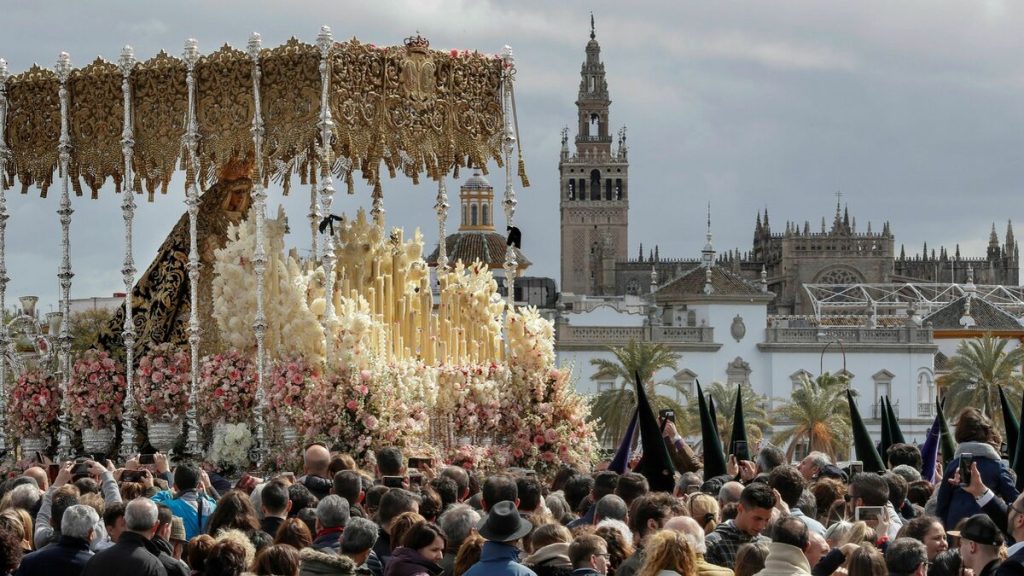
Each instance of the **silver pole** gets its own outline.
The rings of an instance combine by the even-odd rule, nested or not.
[[[202,451],[196,410],[199,373],[199,357],[200,329],[198,315],[199,260],[197,234],[197,227],[199,204],[198,174],[199,168],[197,149],[200,136],[196,116],[196,105],[195,66],[199,58],[198,42],[194,39],[190,39],[185,42],[183,57],[187,69],[188,111],[186,131],[182,139],[187,161],[186,180],[186,203],[189,220],[190,246],[188,265],[188,275],[190,283],[190,309],[188,342],[190,346],[191,360],[191,373],[189,403],[186,413],[187,428],[186,455],[193,458],[198,457]]]
[[[69,130],[69,102],[67,84],[72,68],[69,53],[61,52],[55,68],[60,84],[59,92],[61,119],[61,130],[58,147],[62,191],[58,212],[61,225],[61,236],[62,258],[58,273],[61,292],[61,309],[64,320],[61,325],[60,339],[61,392],[62,396],[59,423],[58,458],[62,460],[70,459],[73,455],[72,434],[70,427],[69,400],[68,396],[71,372],[71,348],[72,338],[69,331],[70,321],[70,289],[73,276],[70,259],[70,249],[69,238],[71,218],[74,211],[71,206],[69,190],[69,166],[72,147]]]
[[[328,26],[322,26],[316,42],[321,54],[320,71],[322,84],[320,121],[318,125],[320,132],[320,144],[318,148],[320,159],[320,189],[321,213],[323,217],[328,217],[331,213],[334,191],[332,179],[332,143],[334,124],[329,104],[329,93],[331,81],[331,66],[330,61],[331,51],[334,43],[331,30]],[[333,302],[335,253],[334,236],[329,233],[325,236],[322,246],[323,253],[322,260],[325,276],[325,294],[326,304],[323,322],[325,341],[325,364],[330,370],[335,311]]]
[[[261,38],[259,34],[253,32],[248,43],[248,53],[253,63],[252,74],[255,110],[251,130],[254,144],[255,176],[251,195],[254,202],[256,243],[253,258],[253,265],[256,278],[256,312],[253,326],[257,343],[257,378],[256,401],[253,408],[255,430],[255,445],[251,452],[251,459],[257,468],[261,467],[265,452],[264,437],[265,433],[264,418],[265,403],[264,380],[266,365],[265,337],[267,326],[264,307],[264,288],[267,259],[264,240],[265,228],[265,205],[267,194],[263,186],[263,155],[262,150],[264,127],[261,110],[261,70],[260,66]]]
[[[132,158],[134,149],[134,138],[132,112],[132,95],[130,79],[131,73],[136,63],[132,47],[126,45],[122,50],[118,63],[122,76],[122,86],[124,115],[122,137],[121,141],[124,160],[124,167],[122,191],[122,212],[124,224],[125,251],[122,272],[125,289],[125,314],[122,335],[126,353],[125,365],[126,387],[122,425],[122,438],[119,454],[124,460],[131,458],[136,451],[136,427],[137,405],[134,393],[134,349],[136,337],[133,321],[133,310],[132,293],[136,270],[133,257],[133,219],[136,206],[134,199]]]
[[[502,78],[503,115],[505,122],[505,135],[503,147],[506,180],[503,204],[507,226],[514,226],[514,219],[517,203],[515,191],[513,185],[513,173],[511,163],[513,149],[516,141],[512,105],[512,84],[515,72],[515,59],[511,47],[505,45],[500,56],[504,64]],[[506,296],[509,313],[513,310],[514,300],[514,283],[518,268],[514,246],[509,245],[506,249],[504,267],[507,292]]]

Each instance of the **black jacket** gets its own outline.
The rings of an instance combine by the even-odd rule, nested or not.
[[[117,543],[111,547],[96,554],[88,561],[82,574],[84,576],[110,576],[122,574],[130,574],[134,576],[168,576],[168,572],[159,559],[160,549],[144,535],[133,532],[126,531],[121,534]]]
[[[994,576],[1019,576],[1020,574],[1024,574],[1024,550],[1020,550],[1006,559],[1002,563],[994,573]]]
[[[86,564],[94,554],[90,551],[88,542],[84,539],[62,536],[55,544],[29,554],[24,557],[20,566],[14,573],[15,576],[53,576],[72,575],[77,576],[81,574]]]
[[[191,572],[188,566],[184,562],[173,557],[173,545],[169,542],[159,537],[154,537],[152,541],[160,551],[158,558],[167,572],[169,576],[190,576]]]

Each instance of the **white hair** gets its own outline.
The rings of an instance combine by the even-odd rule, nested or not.
[[[626,523],[620,520],[608,519],[603,519],[597,524],[597,528],[605,527],[606,526],[616,530],[622,535],[624,541],[629,542],[633,542],[633,537],[632,532]]]
[[[139,497],[127,503],[124,516],[125,520],[125,527],[128,531],[145,533],[151,530],[158,520],[158,510],[156,504],[150,499],[146,497]]]
[[[61,524],[61,534],[65,536],[82,539],[88,539],[90,531],[93,530],[97,522],[99,522],[99,516],[95,510],[91,507],[86,505],[73,505],[66,509],[62,517]]]

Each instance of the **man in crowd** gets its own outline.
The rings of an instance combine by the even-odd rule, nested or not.
[[[365,514],[361,507],[361,505],[365,497],[365,492],[363,486],[363,477],[357,472],[353,470],[340,470],[334,475],[333,489],[333,493],[345,499],[349,504],[350,512],[351,516],[364,516]]]
[[[744,486],[740,482],[734,481],[730,481],[723,484],[718,494],[719,509],[724,509],[727,505],[739,502]]]
[[[719,524],[713,532],[707,536],[706,541],[708,549],[706,557],[710,563],[734,569],[736,553],[742,544],[750,542],[768,542],[767,538],[761,535],[770,520],[775,503],[775,498],[771,489],[768,485],[758,482],[746,486],[741,494],[736,518]]]
[[[447,466],[440,472],[440,477],[448,478],[454,481],[457,487],[457,493],[456,502],[463,502],[469,497],[470,487],[469,475],[465,468],[458,466]]]
[[[99,520],[98,514],[90,507],[82,505],[73,505],[66,509],[62,515],[60,537],[55,544],[29,554],[23,558],[20,568],[15,572],[15,576],[32,576],[77,575],[82,573],[86,564],[93,555],[90,549],[90,542],[94,534],[94,526]]]
[[[470,535],[480,521],[480,515],[468,505],[462,504],[456,504],[443,513],[437,522],[446,536],[447,544],[442,560],[439,564],[443,569],[445,574],[450,576],[453,572],[455,558],[461,545]]]
[[[314,549],[336,553],[341,535],[350,517],[349,505],[345,499],[337,495],[328,495],[319,502],[316,508],[316,535],[312,545]]]
[[[260,523],[261,530],[273,537],[277,534],[277,530],[287,517],[291,507],[291,502],[289,498],[288,487],[280,481],[271,481],[263,486],[260,492],[260,500],[262,511],[262,519]]]
[[[577,519],[567,525],[571,529],[597,523],[594,519],[596,508],[596,503],[606,496],[614,494],[619,479],[619,475],[613,471],[606,470],[598,472],[593,475],[594,482],[590,492],[589,497],[591,503],[586,512]]]
[[[774,526],[772,532],[773,539],[769,545],[769,552],[766,558],[764,568],[758,576],[810,576],[811,567],[805,553],[810,547],[809,533],[808,528],[799,517],[788,516],[778,520]]]
[[[375,557],[380,563],[382,567],[386,567],[387,562],[391,555],[392,544],[390,536],[391,524],[396,517],[405,512],[419,512],[419,502],[415,495],[403,489],[389,489],[381,498],[378,510],[377,519],[379,528],[378,537],[374,549]]]
[[[1007,550],[1007,557],[999,568],[995,571],[996,576],[1013,576],[1024,574],[1024,493],[1007,508],[1007,526],[1006,531],[1016,543]],[[979,476],[975,472],[974,476]]]
[[[633,513],[629,518],[629,525],[638,540],[635,554],[621,564],[616,572],[616,576],[633,576],[643,564],[644,558],[644,548],[649,537],[664,527],[666,522],[673,516],[672,512],[676,499],[666,493],[651,493],[637,499],[633,508]]]
[[[340,575],[344,576],[364,574],[356,568],[366,563],[377,540],[377,527],[372,521],[365,518],[354,517],[349,519],[339,541],[339,547],[335,550],[318,549],[311,547],[300,549],[300,576]]]
[[[849,499],[849,516],[853,518],[857,507],[885,507],[888,518],[888,532],[884,535],[890,539],[894,539],[902,526],[902,520],[889,501],[889,486],[884,478],[876,474],[857,474],[851,481],[847,488]]]
[[[313,444],[308,447],[304,453],[303,460],[303,475],[297,481],[308,489],[317,499],[321,499],[330,494],[333,483],[330,473],[330,452],[326,447],[320,444]]]
[[[822,452],[815,451],[810,453],[802,460],[798,466],[799,471],[805,480],[809,482],[817,478],[819,474],[824,467],[832,464],[830,457]]]
[[[173,491],[162,491],[152,497],[154,503],[167,505],[172,511],[173,515],[182,518],[185,526],[186,536],[189,540],[205,530],[206,523],[216,508],[216,500],[206,495],[202,484],[200,471],[195,465],[188,463],[182,463],[175,468],[173,478]]]
[[[159,558],[160,550],[151,540],[159,526],[157,505],[150,499],[140,496],[127,504],[125,512],[125,530],[120,536],[116,544],[94,555],[88,562],[83,573],[84,576],[110,576],[123,574],[137,576],[167,576],[167,572]]]
[[[971,570],[975,576],[991,576],[996,573],[1000,563],[999,552],[1004,540],[1002,534],[994,522],[984,514],[977,514],[968,518],[959,531],[950,531],[949,535],[960,537],[960,544],[959,549],[963,567]]]
[[[568,555],[573,569],[572,576],[590,576],[607,574],[609,566],[609,556],[607,548],[607,544],[603,538],[592,534],[581,534],[575,538],[569,546]]]
[[[825,527],[818,521],[802,512],[798,505],[805,488],[805,479],[797,468],[789,465],[783,465],[775,468],[769,475],[769,486],[778,492],[782,499],[789,508],[791,516],[798,518],[806,524],[809,530],[819,535],[825,535]]]
[[[614,494],[608,494],[600,499],[594,506],[595,510],[593,524],[596,525],[601,521],[607,519],[616,520],[625,522],[627,520],[628,510],[626,503],[618,496]]]
[[[490,508],[487,515],[478,525],[478,533],[486,540],[482,548],[479,561],[466,572],[464,576],[537,576],[534,572],[518,562],[520,551],[516,544],[534,528],[529,521],[521,517],[513,501],[505,500],[494,503]]]
[[[928,568],[927,551],[925,544],[915,538],[903,537],[891,542],[885,552],[885,560],[890,576],[926,576]],[[859,474],[857,477],[863,476]]]
[[[174,515],[170,508],[163,505],[158,505],[158,527],[151,540],[159,550],[158,558],[169,576],[188,576],[191,572],[187,565],[174,557],[174,548],[170,541]]]
[[[378,481],[382,481],[385,476],[404,477],[406,470],[404,456],[400,448],[394,447],[386,447],[377,451],[375,455],[377,464],[377,477]]]
[[[492,475],[487,478],[482,487],[482,492],[481,507],[484,512],[488,512],[492,503],[503,501],[511,501],[518,509],[519,503],[518,487],[515,481],[510,477],[506,475]]]

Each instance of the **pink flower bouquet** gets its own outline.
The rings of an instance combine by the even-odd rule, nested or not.
[[[89,349],[73,365],[68,391],[69,399],[69,412],[72,427],[81,429],[86,428],[103,429],[112,427],[121,415],[125,393],[125,377],[123,367],[114,361],[106,351]]]
[[[200,365],[200,375],[197,392],[198,406],[198,416],[202,425],[211,425],[220,421],[231,423],[250,422],[256,394],[257,378],[256,367],[253,360],[234,349],[226,352],[205,357]]]
[[[60,394],[57,379],[39,370],[29,370],[18,378],[11,390],[8,405],[8,424],[11,434],[20,437],[33,437],[48,436],[55,430],[60,407]]]
[[[170,343],[164,343],[151,348],[140,360],[136,375],[135,397],[142,413],[152,422],[170,422],[178,419],[184,414],[188,407],[190,379],[190,357],[189,352]]]
[[[318,387],[321,376],[318,367],[311,365],[303,358],[299,356],[280,360],[274,363],[266,375],[267,391],[267,400],[272,418],[276,418],[279,424],[299,427],[299,421],[305,409],[305,399],[311,391]]]
[[[366,369],[351,377],[347,374],[332,374],[325,377],[323,384],[312,391],[306,398],[304,417],[305,436],[308,441],[323,441],[343,452],[347,452],[355,457],[363,457],[371,447],[372,440],[380,424],[378,418],[368,410],[372,373]]]

